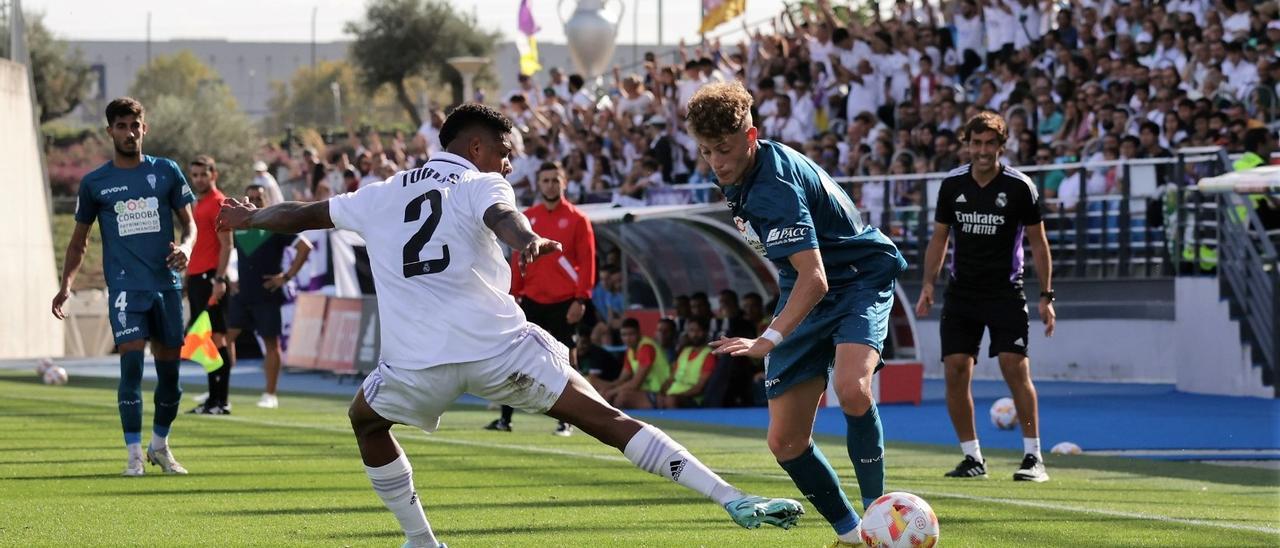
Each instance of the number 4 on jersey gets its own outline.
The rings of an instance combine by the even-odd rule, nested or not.
[[[437,259],[421,260],[421,251],[431,239],[440,222],[442,199],[441,192],[437,189],[427,192],[411,201],[407,204],[404,216],[404,223],[416,222],[421,218],[424,201],[430,201],[431,212],[423,224],[403,247],[403,276],[409,278],[420,275],[437,273],[446,269],[450,262],[449,248],[447,244],[441,247],[442,257]]]

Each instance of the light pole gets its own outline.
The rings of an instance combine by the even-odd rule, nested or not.
[[[335,126],[342,127],[341,102],[341,91],[339,82],[335,81],[330,83],[330,87],[334,100],[334,116]]]
[[[316,19],[318,10],[318,6],[313,6],[311,17],[311,34],[310,47],[311,67],[314,73],[316,66]]]

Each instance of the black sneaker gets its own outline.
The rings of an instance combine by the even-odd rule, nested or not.
[[[569,424],[561,421],[555,431],[553,431],[553,435],[564,437],[568,437],[572,435],[573,431],[573,426]]]
[[[945,473],[944,477],[967,478],[971,478],[986,477],[985,460],[980,462],[972,456],[966,455],[964,460],[959,463],[953,470]]]
[[[201,404],[196,407],[188,411],[188,414],[192,414],[205,415],[213,414],[211,411],[212,407],[204,404]]]
[[[1045,482],[1050,479],[1045,469],[1043,462],[1033,454],[1026,454],[1019,469],[1013,475],[1014,481],[1022,481]]]
[[[230,405],[219,405],[209,408],[208,414],[213,415],[231,415]]]
[[[511,432],[512,428],[510,424],[499,419],[495,419],[495,420],[488,424],[484,429],[498,431]]]

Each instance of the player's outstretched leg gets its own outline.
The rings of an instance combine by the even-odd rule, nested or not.
[[[141,447],[143,406],[141,390],[145,341],[139,340],[120,344],[120,363],[121,369],[118,387],[118,406],[124,438],[128,453],[127,464],[122,476],[141,476],[145,473],[143,452]]]
[[[380,416],[366,403],[363,387],[357,394],[349,408],[349,418],[358,443],[363,463],[373,488],[385,505],[396,517],[407,538],[405,548],[431,548],[444,547],[435,537],[423,510],[413,484],[412,467],[389,430],[393,423]]]
[[[155,363],[157,379],[153,400],[155,411],[153,426],[153,436],[146,452],[147,461],[160,467],[164,473],[183,475],[189,473],[174,457],[168,443],[168,437],[171,426],[178,414],[182,391],[179,379],[179,363],[176,350],[172,350],[172,357],[153,345],[153,350],[156,354]]]
[[[825,388],[825,378],[815,377],[794,385],[769,400],[770,423],[768,433],[768,446],[781,467],[787,472],[796,486],[832,527],[840,542],[855,546],[859,541],[858,525],[860,521],[840,486],[836,473],[822,452],[811,440],[812,429],[818,401]]]
[[[880,359],[879,353],[871,347],[862,344],[846,343],[837,345],[834,381],[836,390],[847,424],[846,438],[848,453],[853,465],[858,482],[864,510],[884,493],[885,473],[883,427],[872,394],[872,384],[875,367]]]
[[[547,414],[577,427],[589,435],[622,451],[627,458],[640,469],[664,477],[705,496],[723,507],[737,524],[746,528],[756,528],[763,524],[791,528],[805,511],[798,501],[746,495],[726,482],[658,428],[633,419],[605,402],[586,380],[574,372],[560,397]]]

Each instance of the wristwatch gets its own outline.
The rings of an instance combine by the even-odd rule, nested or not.
[[[1051,302],[1055,301],[1055,290],[1049,290],[1047,291],[1041,291],[1040,294],[1041,298],[1047,298]]]

